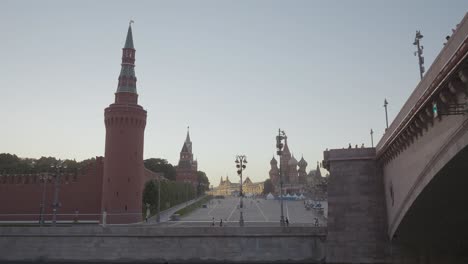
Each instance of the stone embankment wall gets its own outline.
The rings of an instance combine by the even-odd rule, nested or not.
[[[325,228],[299,227],[290,227],[286,228],[274,227],[189,227],[167,228],[147,226],[114,226],[110,227],[90,226],[77,227],[37,228],[31,227],[6,227],[0,228],[0,263],[7,263],[16,261],[73,262],[126,262],[130,263],[147,262],[201,262],[206,263],[213,262],[266,263],[290,261],[294,262],[323,263],[325,256],[325,242],[326,232]]]

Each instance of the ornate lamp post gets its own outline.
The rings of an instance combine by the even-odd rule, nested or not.
[[[286,136],[285,132],[280,129],[278,129],[278,136],[276,136],[277,145],[276,143],[277,151],[277,155],[279,156],[280,164],[279,168],[280,186],[280,205],[281,209],[280,224],[281,226],[285,226],[284,212],[283,205],[283,196],[282,192],[283,188],[283,179],[282,175],[281,158],[283,150],[284,145],[282,142],[286,137]]]
[[[44,222],[45,207],[46,191],[47,182],[51,177],[48,173],[40,176],[41,181],[42,179],[44,183],[43,186],[42,197],[42,201],[40,205],[40,226],[43,226]]]
[[[242,177],[242,173],[246,166],[245,164],[247,163],[246,156],[244,155],[237,155],[235,161],[238,175],[240,176],[240,217],[239,222],[240,226],[244,226],[243,211],[243,193],[242,186],[243,182]]]
[[[53,201],[52,207],[53,205],[53,213],[52,226],[56,226],[57,217],[57,213],[59,205],[59,195],[60,183],[61,169],[65,169],[68,167],[62,163],[64,162],[60,160],[56,163],[56,164],[51,166],[51,167],[56,169],[55,180],[54,203]]]

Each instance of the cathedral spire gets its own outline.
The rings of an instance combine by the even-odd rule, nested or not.
[[[318,176],[322,177],[319,165],[319,163],[317,160],[316,174],[316,176]]]
[[[124,92],[136,94],[137,93],[136,88],[136,83],[137,79],[136,78],[134,69],[135,65],[135,50],[133,42],[132,29],[131,25],[134,21],[130,21],[128,30],[125,44],[123,49],[122,56],[121,70],[118,80],[119,78],[117,93],[121,93]]]
[[[290,152],[287,141],[287,137],[285,137],[285,142],[283,150],[283,154],[285,154],[289,155],[290,153]]]

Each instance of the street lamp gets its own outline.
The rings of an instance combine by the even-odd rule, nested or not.
[[[40,225],[41,227],[44,223],[45,206],[46,192],[46,188],[47,182],[51,177],[48,172],[45,174],[40,176],[40,179],[44,181],[43,182],[42,201],[40,205]]]
[[[418,51],[414,52],[415,57],[417,54],[419,62],[420,75],[421,81],[423,77],[423,75],[424,71],[425,73],[424,62],[424,57],[422,56],[424,47],[421,44],[420,46],[420,41],[423,37],[423,36],[418,29],[416,32],[415,39],[413,45],[417,46],[417,50]]]
[[[237,155],[235,161],[238,175],[240,176],[240,216],[239,223],[241,227],[244,226],[243,211],[243,195],[242,186],[243,182],[242,177],[242,173],[246,166],[245,164],[247,163],[246,156],[244,155]]]
[[[283,145],[282,140],[286,139],[286,135],[285,132],[280,129],[278,129],[278,136],[276,136],[276,140],[277,144],[276,143],[277,151],[277,155],[279,156],[280,164],[279,170],[280,184],[280,205],[281,209],[280,224],[281,226],[285,226],[284,212],[283,205],[283,193],[282,195],[283,185],[282,169],[281,162],[281,158],[283,151],[284,143]]]
[[[57,213],[59,205],[59,198],[60,178],[61,174],[60,170],[62,169],[66,169],[68,167],[62,163],[64,162],[60,160],[58,160],[56,164],[50,167],[56,169],[55,180],[54,200],[53,205],[52,203],[53,209],[53,213],[52,226],[56,226],[57,217]]]

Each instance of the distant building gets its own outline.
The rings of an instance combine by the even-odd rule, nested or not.
[[[175,166],[176,172],[176,181],[185,182],[191,182],[194,187],[198,182],[197,174],[198,166],[197,160],[194,160],[192,150],[192,143],[190,139],[189,131],[187,129],[187,134],[185,142],[184,142],[180,153],[180,157],[179,162],[177,166]]]
[[[244,194],[248,194],[259,195],[263,193],[264,185],[264,183],[262,182],[253,183],[248,176],[244,181],[243,186],[242,186]]]
[[[283,152],[280,159],[280,168],[278,166],[278,161],[273,157],[270,162],[271,168],[269,173],[270,179],[275,189],[275,193],[279,193],[280,179],[280,169],[283,180],[283,191],[286,193],[303,193],[306,183],[306,168],[308,164],[303,158],[298,162],[295,157],[291,153],[289,149],[288,143],[286,137]]]
[[[307,176],[306,177],[306,181],[307,183],[306,188],[307,192],[311,194],[313,197],[317,198],[326,199],[327,193],[327,189],[328,177],[322,177],[320,169],[319,162],[317,162],[317,165],[316,170],[311,170]]]
[[[221,175],[221,179],[219,185],[212,190],[211,194],[214,195],[219,195],[226,196],[235,195],[239,194],[240,188],[240,184],[238,183],[233,183],[230,181],[228,176],[226,176],[226,180],[223,180],[223,178]],[[248,176],[244,181],[242,186],[244,195],[251,194],[255,195],[259,195],[262,194],[263,190],[263,182],[259,182],[255,183],[252,182]]]
[[[218,195],[227,196],[232,195],[237,191],[238,193],[239,189],[239,183],[233,183],[230,181],[228,176],[226,176],[226,180],[223,180],[223,177],[221,176],[220,182],[218,186],[213,189],[213,195]]]

